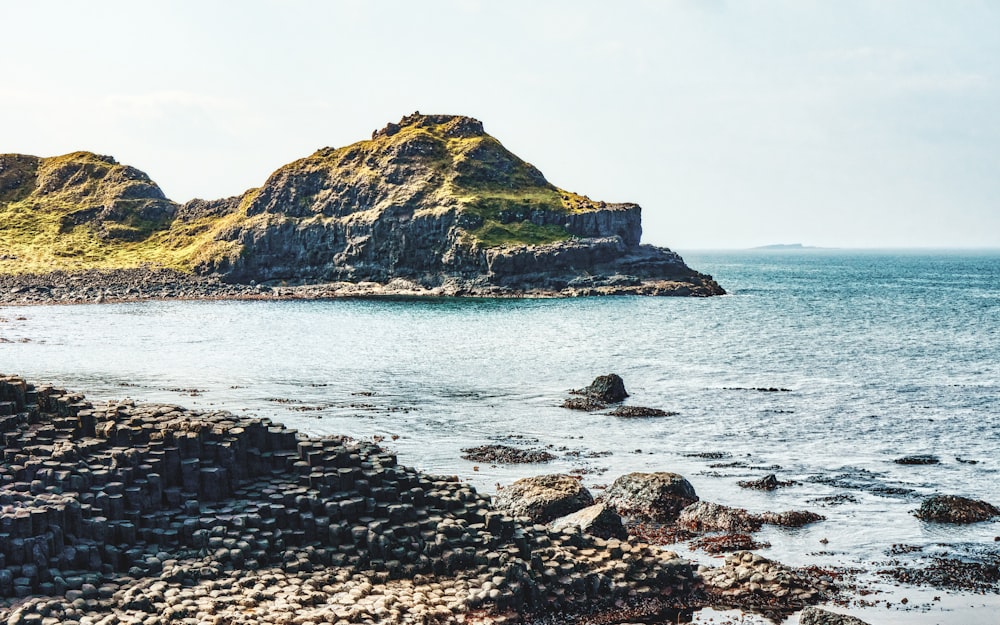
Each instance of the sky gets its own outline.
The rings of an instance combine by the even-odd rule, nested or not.
[[[451,1],[96,1],[89,2],[0,0],[4,45],[0,60],[0,152],[52,156],[82,149],[109,155],[148,173],[174,201],[232,196],[262,184],[274,169],[323,147],[348,145],[410,112],[464,114],[483,120],[486,130],[562,188],[611,202],[636,202],[643,206],[644,242],[684,249],[720,249],[787,243],[832,247],[1000,247],[1000,2],[955,0],[814,0]]]

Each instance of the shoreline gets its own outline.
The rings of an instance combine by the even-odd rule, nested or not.
[[[552,299],[581,297],[634,295],[649,296],[705,297],[720,295],[713,286],[663,280],[613,285],[570,287],[551,289],[526,286],[508,287],[485,284],[480,281],[446,280],[442,285],[429,288],[401,277],[385,282],[339,282],[288,284],[244,284],[223,282],[214,276],[202,277],[170,270],[145,268],[119,270],[87,270],[79,272],[58,271],[46,274],[0,274],[0,305],[22,306],[64,304],[122,303],[146,301],[200,301],[236,300],[263,301],[338,299],[423,298]]]

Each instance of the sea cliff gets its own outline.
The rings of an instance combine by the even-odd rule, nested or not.
[[[229,199],[172,203],[145,173],[104,156],[81,152],[50,158],[10,154],[0,156],[0,271],[9,290],[35,283],[54,272],[100,271],[110,298],[115,298],[121,270],[172,271],[181,286],[212,284],[288,286],[327,285],[326,294],[406,294],[516,296],[569,296],[607,294],[712,295],[725,293],[711,277],[693,270],[672,250],[641,244],[641,208],[635,204],[608,204],[554,186],[538,169],[513,154],[484,130],[480,121],[468,117],[414,114],[373,133],[371,138],[342,148],[325,148],[276,170],[261,186]],[[220,297],[234,289],[218,288]],[[257,292],[235,289],[247,297]]]

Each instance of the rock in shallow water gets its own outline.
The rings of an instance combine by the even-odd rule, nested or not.
[[[577,392],[606,403],[616,403],[622,401],[629,396],[624,386],[623,379],[615,373],[599,376],[587,387]]]
[[[677,474],[667,472],[645,473],[634,472],[619,477],[606,492],[605,502],[623,516],[637,517],[663,523],[673,522],[682,508],[699,500],[692,485],[683,477]]]
[[[938,464],[940,461],[937,456],[930,454],[920,454],[916,455],[906,456],[894,460],[894,464],[907,465],[923,465]]]
[[[493,501],[493,508],[516,517],[526,517],[537,523],[547,523],[557,518],[580,510],[595,503],[592,496],[577,477],[561,474],[552,474],[519,479],[509,486],[499,490]]]
[[[799,618],[799,625],[868,625],[868,623],[850,615],[836,613],[814,607],[809,607],[801,611]]]
[[[944,495],[937,495],[925,500],[915,514],[920,520],[944,523],[961,524],[966,524],[984,521],[1000,516],[1000,509],[987,502],[958,496]]]

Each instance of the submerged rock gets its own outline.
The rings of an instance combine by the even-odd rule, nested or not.
[[[618,477],[605,494],[605,502],[617,510],[622,516],[642,518],[664,523],[673,522],[681,510],[699,499],[692,485],[683,477],[677,474],[667,472],[645,473],[634,472]]]
[[[987,502],[958,496],[944,495],[936,495],[925,500],[914,514],[921,520],[934,522],[958,524],[966,524],[984,521],[1000,516],[1000,509]]]
[[[528,450],[500,444],[493,444],[470,448],[462,448],[462,458],[470,461],[510,464],[544,463],[553,460],[556,456],[544,450]]]
[[[936,455],[928,454],[920,454],[916,455],[906,456],[894,460],[894,463],[902,465],[927,465],[940,463],[940,459]]]
[[[763,524],[767,524],[788,527],[800,527],[826,518],[810,511],[796,511],[752,513],[742,508],[736,508],[705,501],[700,501],[683,509],[677,519],[678,526],[689,531],[702,532],[722,531],[727,532],[754,532],[759,530]]]
[[[850,615],[841,614],[814,607],[807,607],[799,614],[799,625],[869,625],[868,623]]]
[[[639,406],[620,406],[608,413],[611,416],[627,418],[641,418],[656,417],[675,416],[680,413],[675,412],[665,411],[661,409]]]
[[[792,481],[778,481],[776,474],[770,474],[757,480],[744,480],[738,481],[738,485],[742,488],[768,491],[775,490],[780,487],[793,485]]]
[[[580,510],[595,503],[592,496],[577,477],[561,474],[552,474],[519,479],[509,486],[502,488],[493,499],[493,508],[516,517],[526,517],[536,523],[547,523],[555,519]]]

